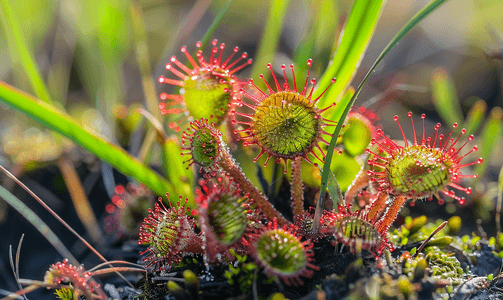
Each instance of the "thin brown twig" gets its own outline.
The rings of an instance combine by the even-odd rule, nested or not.
[[[446,221],[445,221],[435,229],[420,246],[417,250],[415,254],[413,255],[415,256],[422,251],[425,246],[426,246],[436,233],[437,233],[441,230],[446,226],[448,222]]]
[[[91,272],[92,274],[92,276],[97,276],[111,273],[120,272],[147,272],[146,269],[142,268],[143,269],[138,268],[124,267],[112,267],[114,268],[110,268],[98,270]]]
[[[93,272],[100,268],[109,264],[123,264],[132,266],[137,267],[142,267],[144,266],[134,263],[125,261],[118,260],[114,261],[109,261],[108,263],[104,263],[97,265],[96,266],[86,271]]]
[[[16,260],[15,264],[13,259],[12,252],[12,245],[9,245],[9,257],[11,268],[13,272],[16,282],[17,283],[19,288],[22,289],[22,286],[20,282],[19,273],[19,263],[20,249],[24,238],[24,234],[23,233],[18,244],[18,247],[16,251]],[[27,300],[26,296],[23,295],[23,298]]]
[[[63,154],[58,160],[57,164],[65,183],[68,188],[69,193],[78,217],[86,229],[94,243],[98,243],[98,244],[103,242],[103,234],[99,226],[98,222],[85,191],[83,186],[72,162]]]
[[[40,285],[34,284],[36,285],[31,285],[21,290],[14,293],[10,294],[5,297],[0,299],[0,300],[4,300],[15,299],[21,296],[25,296],[23,295],[26,294],[35,290],[41,287]],[[26,300],[26,297],[25,298]]]

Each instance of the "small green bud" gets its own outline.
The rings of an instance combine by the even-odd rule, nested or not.
[[[452,243],[453,242],[453,238],[448,236],[443,236],[445,237],[442,237],[430,240],[426,246],[427,247],[436,246],[440,247],[444,247]]]
[[[413,219],[411,223],[405,228],[407,228],[409,232],[408,236],[410,236],[418,232],[427,222],[427,217],[423,215]]]
[[[168,281],[167,284],[168,290],[174,295],[182,297],[186,295],[185,290],[181,287],[176,282],[172,281]]]
[[[183,272],[183,276],[186,281],[186,284],[189,285],[199,285],[199,280],[198,278],[193,271],[187,269]]]
[[[455,234],[461,229],[462,225],[462,221],[460,217],[458,216],[452,216],[448,221],[448,225],[447,223],[448,229],[448,233],[452,235]]]
[[[413,281],[416,282],[423,280],[426,274],[426,269],[428,266],[428,264],[425,259],[419,259],[414,270]]]

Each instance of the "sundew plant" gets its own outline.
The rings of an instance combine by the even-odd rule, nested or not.
[[[244,1],[114,1],[40,0],[27,2],[0,0],[2,60],[6,62],[0,67],[1,145],[0,227],[5,236],[0,253],[0,299],[390,299],[501,299],[503,240],[500,223],[503,191],[502,142],[503,116],[500,88],[495,79],[501,67],[501,2],[472,1],[470,5],[458,0],[408,1],[361,0],[353,1],[280,0]],[[450,17],[469,8],[465,22]]]

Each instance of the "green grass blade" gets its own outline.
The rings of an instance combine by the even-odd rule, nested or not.
[[[480,99],[473,104],[473,105],[468,113],[467,117],[462,127],[467,129],[466,134],[470,135],[471,134],[476,132],[482,124],[483,123],[485,114],[487,110],[487,105],[485,101]]]
[[[333,210],[337,211],[338,206],[343,204],[343,196],[339,185],[337,180],[334,175],[331,171],[329,171],[328,186],[328,191],[330,196],[333,203]],[[313,230],[318,230],[320,223],[320,219],[324,208],[325,192],[322,193],[320,189],[320,196],[316,208],[314,216]],[[319,166],[317,167],[322,169]]]
[[[339,185],[337,180],[332,172],[330,170],[329,174],[328,183],[328,188],[329,194],[333,202],[333,206],[335,210],[339,204],[342,205],[343,203],[343,197],[340,186]]]
[[[44,221],[38,217],[35,212],[34,212],[20,200],[12,194],[6,189],[0,185],[0,197],[3,199],[33,225],[59,253],[63,258],[67,258],[72,264],[79,265],[78,261],[64,245],[62,242]]]
[[[231,6],[234,1],[235,0],[228,0],[225,4],[220,10],[215,17],[212,23],[206,32],[201,40],[201,48],[204,49],[204,48],[207,44],[220,24],[223,19],[223,18],[228,10]]]
[[[272,63],[275,55],[281,34],[284,20],[290,1],[291,0],[271,0],[269,12],[262,36],[250,76],[252,78],[258,78],[259,75],[264,72],[264,79],[267,80],[270,75],[268,72],[265,72],[267,63]],[[258,80],[256,84],[260,84]]]
[[[156,133],[157,140],[162,149],[162,163],[161,167],[165,176],[172,184],[177,194],[182,195],[191,199],[193,195],[192,183],[194,178],[193,171],[189,168],[187,168],[180,156],[181,156],[182,150],[177,139],[168,137],[163,128],[161,123],[148,112],[142,109],[139,109],[139,113],[145,117],[150,122]]]
[[[171,138],[166,140],[161,144],[162,148],[163,155],[163,159],[166,163],[164,167],[167,174],[167,179],[174,184],[176,189],[178,190],[180,194],[191,199],[193,195],[193,191],[192,184],[194,181],[194,173],[191,168],[187,168],[187,164],[182,163],[188,158],[181,157],[182,150],[179,141],[175,138]]]
[[[321,3],[317,1],[313,1],[313,5],[318,10],[316,20],[316,29],[315,33],[316,37],[315,48],[315,54],[325,62],[324,66],[326,66],[336,48],[337,44],[335,41],[339,31],[339,26],[338,26],[340,19],[338,8],[336,1],[322,1]],[[315,67],[316,63],[314,63]]]
[[[180,44],[190,37],[194,30],[196,26],[199,22],[210,6],[212,0],[198,0],[192,7],[190,11],[179,25],[173,32],[176,32],[169,41],[160,57],[170,57],[175,52],[175,48],[180,49]],[[194,55],[197,50],[195,50],[193,56]]]
[[[364,85],[377,66],[398,42],[416,25],[427,16],[438,8],[442,4],[448,0],[434,0],[427,5],[412,18],[408,22],[395,36],[385,48],[374,63],[358,87],[348,104],[346,105],[335,129],[328,149],[322,174],[320,191],[326,190],[328,178],[330,170],[330,167],[337,138],[348,114],[351,108]],[[345,106],[339,106],[336,110],[340,110]]]
[[[319,81],[318,88],[314,93],[313,98],[320,96],[325,87],[329,85],[332,78],[337,78],[337,82],[333,84],[318,104],[319,107],[325,107],[334,102],[350,83],[356,71],[373,34],[382,9],[386,0],[360,0],[355,2],[348,20],[344,29],[344,32],[340,39],[338,47],[329,66]],[[334,120],[336,119],[328,118]]]
[[[1,8],[0,13],[3,27],[8,38],[9,46],[11,52],[12,60],[15,61],[17,60],[13,57],[17,55],[20,62],[21,62],[22,66],[28,77],[33,90],[38,97],[45,102],[52,104],[53,102],[49,92],[34,59],[27,46],[20,24],[19,19],[12,7],[9,0],[1,0],[0,2]]]
[[[475,172],[478,176],[476,183],[482,177],[486,170],[489,164],[491,158],[493,154],[497,153],[497,148],[501,139],[503,135],[503,109],[496,107],[491,110],[491,111],[488,119],[482,130],[481,134],[482,138],[480,143],[481,147],[479,148],[481,157],[484,159],[483,163],[476,167]]]
[[[102,160],[109,163],[124,175],[133,177],[151,189],[158,195],[163,195],[167,192],[174,194],[174,188],[170,183],[155,172],[130,155],[124,150],[81,128],[80,124],[66,114],[43,102],[5,83],[0,82],[0,100],[9,106],[22,112],[46,126],[56,131],[69,138],[89,151]]]
[[[431,83],[432,85],[432,90],[433,102],[438,112],[444,121],[451,125],[457,122],[461,122],[464,118],[459,104],[459,100],[456,93],[456,89],[452,80],[447,71],[441,68],[438,68],[433,71]]]
[[[152,72],[149,55],[147,39],[147,33],[144,20],[144,16],[140,6],[131,1],[129,10],[132,22],[134,46],[138,68],[139,68],[142,78],[142,84],[148,113],[152,115],[152,118],[160,122],[162,118],[159,107],[159,103],[156,92],[155,81],[151,73]],[[145,159],[151,151],[154,141],[155,143],[156,130],[155,126],[150,126],[141,145],[138,157],[140,161],[145,162]],[[161,164],[164,165],[165,161]]]
[[[294,52],[293,59],[294,64],[295,68],[295,73],[297,78],[305,78],[307,71],[308,67],[306,63],[308,59],[313,58],[314,53],[315,49],[314,50],[316,39],[316,26],[313,21],[312,27],[306,35],[297,46]]]
[[[130,8],[130,14],[132,23],[134,47],[138,67],[142,77],[142,84],[147,105],[148,110],[155,118],[160,119],[161,115],[158,105],[159,103],[156,93],[155,82],[151,73],[152,71],[150,62],[146,28],[145,27],[144,17],[140,7],[135,3],[131,1]]]
[[[338,31],[338,27],[333,25],[338,24],[338,16],[335,1],[325,1],[319,2],[315,1],[311,3],[311,14],[309,28],[295,50],[293,56],[293,61],[295,68],[295,73],[297,78],[305,78],[308,67],[306,62],[309,58],[313,59],[312,69],[317,71],[324,70],[331,56],[331,52],[334,41]]]

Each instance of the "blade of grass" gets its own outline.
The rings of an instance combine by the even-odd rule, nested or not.
[[[466,134],[469,135],[476,132],[482,124],[483,123],[485,114],[487,110],[487,105],[485,101],[480,99],[479,98],[473,105],[468,113],[467,118],[466,118],[462,128],[466,128]]]
[[[192,169],[186,167],[186,165],[181,158],[181,148],[179,140],[174,137],[165,141],[162,145],[162,149],[164,160],[167,162],[165,166],[168,181],[173,182],[178,182],[175,186],[178,190],[180,194],[190,198],[193,196],[193,191],[192,184],[194,181],[194,175]]]
[[[206,32],[201,40],[201,49],[205,49],[204,48],[207,44],[220,24],[229,8],[230,8],[234,0],[228,0],[220,10],[215,17],[212,23],[208,28]]]
[[[314,2],[311,11],[312,17],[309,18],[310,20],[303,38],[296,47],[293,54],[293,61],[295,68],[295,74],[301,78],[305,78],[307,70],[306,60],[313,57],[315,50],[315,43],[317,39],[318,29],[320,25],[320,18],[322,11],[322,6],[316,6]],[[334,5],[332,1],[326,1],[323,3],[331,3]],[[321,4],[326,6],[328,4]]]
[[[68,137],[101,159],[109,163],[124,175],[133,177],[148,187],[158,195],[165,195],[166,192],[174,192],[173,186],[158,174],[127,153],[126,151],[83,129],[74,119],[51,106],[5,83],[0,82],[0,100],[11,107],[21,111],[48,127]],[[193,205],[192,201],[189,205]]]
[[[491,156],[496,152],[499,145],[500,140],[503,135],[503,110],[499,107],[494,107],[489,114],[489,118],[483,128],[481,134],[482,137],[481,142],[482,147],[480,147],[481,155],[484,161],[475,168],[475,174],[478,174],[478,178],[474,180],[473,185],[475,185],[483,176],[490,162]]]
[[[463,114],[460,107],[458,98],[456,94],[456,90],[451,78],[445,69],[441,68],[436,68],[433,72],[431,81],[432,87],[433,102],[442,119],[450,125],[463,120]]]
[[[33,90],[38,97],[45,102],[52,104],[53,102],[38,68],[32,55],[29,50],[23,35],[18,16],[17,16],[12,7],[9,0],[0,0],[1,9],[0,14],[3,26],[8,39],[11,56],[18,56],[24,70],[28,77]]]
[[[63,155],[58,160],[58,167],[62,175],[69,192],[78,217],[86,229],[91,239],[97,244],[103,243],[103,234],[101,230],[95,214],[88,199],[79,177],[71,161]]]
[[[6,174],[10,178],[13,180],[20,186],[29,194],[46,210],[74,235],[89,249],[97,256],[111,267],[113,267],[99,252],[80,235],[54,211],[39,197],[11,173],[0,164],[0,170]],[[130,287],[134,286],[120,273],[116,272],[118,276],[124,280]],[[0,186],[0,188],[4,188]]]
[[[20,200],[12,194],[6,189],[0,185],[0,197],[3,199],[18,212],[35,227],[58,252],[62,257],[69,259],[70,262],[75,265],[79,265],[78,261],[64,245],[62,242],[50,228],[45,222],[41,219],[26,205]]]
[[[313,70],[321,70],[321,66],[326,66],[331,55],[331,49],[338,30],[338,16],[336,8],[336,3],[333,1],[311,1],[311,11],[312,15],[308,31],[302,40],[297,46],[294,52],[294,57],[295,73],[297,77],[305,78],[307,71],[307,66],[306,62],[308,58],[313,58]]]
[[[132,23],[134,42],[134,47],[137,63],[142,79],[142,85],[145,98],[148,109],[156,118],[160,118],[161,116],[158,106],[158,102],[155,87],[155,82],[151,73],[152,71],[150,61],[146,30],[142,10],[133,2],[131,1],[130,12]]]
[[[257,78],[265,70],[267,63],[272,63],[275,55],[281,34],[284,20],[290,1],[291,0],[271,0],[270,3],[268,18],[265,24],[263,33],[260,41],[259,48],[256,54],[256,58],[250,76],[252,78]],[[266,81],[270,75],[265,71],[264,78]]]
[[[191,185],[194,176],[192,171],[185,167],[182,159],[173,159],[181,156],[181,148],[174,138],[168,138],[168,137],[163,128],[161,123],[157,120],[148,112],[142,109],[139,109],[139,113],[145,117],[155,129],[158,143],[161,145],[162,151],[163,164],[161,166],[165,175],[169,182],[173,182],[175,191],[180,195],[183,195],[191,200],[193,193]]]
[[[328,191],[330,196],[333,203],[333,210],[337,211],[338,206],[343,204],[343,196],[339,185],[337,180],[334,175],[331,171],[329,171],[328,186]],[[313,228],[319,228],[320,223],[320,219],[323,211],[326,192],[322,192],[320,189],[320,194],[319,199],[316,206],[314,217]],[[320,170],[321,172],[321,167],[317,166]]]
[[[329,194],[333,203],[334,210],[338,205],[343,205],[343,197],[340,186],[339,185],[337,180],[332,172],[329,173],[328,184],[328,188]]]
[[[313,5],[318,11],[316,32],[315,53],[320,58],[322,58],[323,66],[326,66],[337,45],[335,41],[339,32],[339,24],[340,18],[338,9],[338,5],[336,1],[322,1],[321,3],[318,1],[313,1]]]
[[[422,20],[427,16],[448,0],[434,0],[422,9],[413,17],[406,24],[395,36],[383,50],[366,75],[356,90],[356,91],[349,102],[345,107],[343,112],[333,133],[332,137],[326,156],[322,174],[320,190],[326,190],[330,167],[336,142],[337,138],[344,123],[344,121],[356,99],[370,75],[371,75],[377,66],[398,42],[413,28]],[[343,106],[339,106],[336,110],[341,110]],[[318,229],[313,226],[313,231]]]
[[[151,74],[151,67],[148,52],[147,34],[144,21],[143,14],[140,7],[135,3],[131,1],[130,8],[130,13],[132,22],[134,41],[135,45],[134,46],[138,68],[142,77],[142,82],[143,90],[148,110],[157,120],[161,120],[162,116],[158,107],[159,102],[157,98],[154,79]],[[155,128],[150,127],[147,132],[146,137],[140,148],[139,157],[140,161],[144,162],[148,152],[149,152],[154,141],[156,132]]]
[[[327,92],[318,103],[318,107],[326,107],[337,99],[350,83],[357,69],[374,32],[378,20],[386,0],[360,0],[355,2],[343,32],[340,38],[336,53],[335,53],[331,62],[318,83],[318,88],[314,93],[313,97],[316,98],[320,96],[325,87],[329,85],[332,78],[337,78],[337,82],[332,85]],[[334,118],[328,118],[332,120],[337,120]]]
[[[20,290],[22,289],[22,285],[19,281],[19,265],[20,251],[23,239],[24,239],[24,234],[22,234],[20,239],[16,253],[16,259],[15,266],[13,261],[12,252],[12,245],[9,245],[9,256],[11,267],[12,270],[17,283]],[[28,300],[26,296],[24,295],[23,294],[23,299]]]
[[[169,41],[163,52],[163,54],[159,57],[170,57],[174,51],[175,47],[182,41],[187,40],[191,34],[202,17],[208,9],[211,3],[211,0],[198,0],[194,5],[190,11],[184,19],[184,21],[180,23],[179,27],[176,30],[172,31],[178,33],[172,37]],[[158,68],[160,69],[164,69],[164,64]],[[158,70],[157,74],[161,74],[162,70]]]

